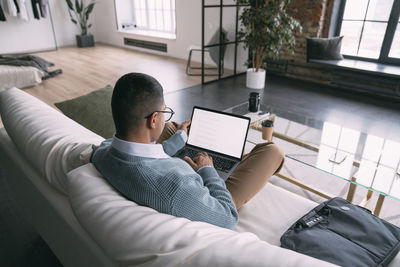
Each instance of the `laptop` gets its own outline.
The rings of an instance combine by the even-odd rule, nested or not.
[[[197,153],[205,151],[213,158],[213,164],[219,175],[222,179],[227,180],[230,175],[241,161],[247,137],[250,122],[250,118],[242,116],[210,109],[201,107],[195,106],[192,113],[190,129],[188,135],[186,146],[176,153],[175,157],[183,158],[188,155],[192,159]]]

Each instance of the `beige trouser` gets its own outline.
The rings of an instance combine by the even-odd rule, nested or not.
[[[246,203],[260,191],[265,185],[270,177],[280,171],[284,163],[284,154],[280,148],[275,144],[271,142],[257,144],[248,154],[244,155],[240,163],[231,175],[226,181],[226,185],[235,203],[237,210]],[[177,131],[178,124],[174,122],[167,122],[162,133],[156,143],[160,143],[167,139]]]

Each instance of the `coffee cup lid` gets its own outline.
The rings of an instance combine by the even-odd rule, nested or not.
[[[263,121],[262,121],[261,125],[264,127],[272,127],[274,123],[272,120],[265,120]]]

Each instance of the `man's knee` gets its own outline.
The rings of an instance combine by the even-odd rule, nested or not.
[[[279,172],[283,166],[285,159],[285,155],[283,151],[279,146],[272,142],[266,142],[268,143],[263,143],[257,144],[253,151],[258,154],[258,153],[262,154],[262,155],[267,161],[268,162],[272,164],[276,163],[276,171],[273,173],[275,174]]]
[[[278,157],[283,159],[285,156],[284,152],[283,151],[279,146],[272,142],[265,142],[267,143],[262,143],[258,144],[254,147],[252,151],[256,152],[267,153],[265,154],[275,155]]]
[[[177,123],[173,121],[171,122],[169,122],[165,123],[164,128],[161,134],[156,143],[161,143],[171,137],[177,131],[178,127],[178,123]]]

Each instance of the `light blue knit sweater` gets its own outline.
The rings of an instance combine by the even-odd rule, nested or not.
[[[184,161],[178,158],[147,158],[129,155],[118,150],[111,146],[111,139],[108,139],[96,150],[92,158],[92,162],[100,173],[124,196],[138,204],[150,207],[160,212],[186,218],[195,221],[201,221],[232,229],[238,221],[238,214],[231,196],[224,182],[218,175],[217,171],[211,167],[201,168],[197,173]],[[178,135],[174,135],[163,143],[164,151],[169,155],[174,155],[184,144],[183,140]]]

